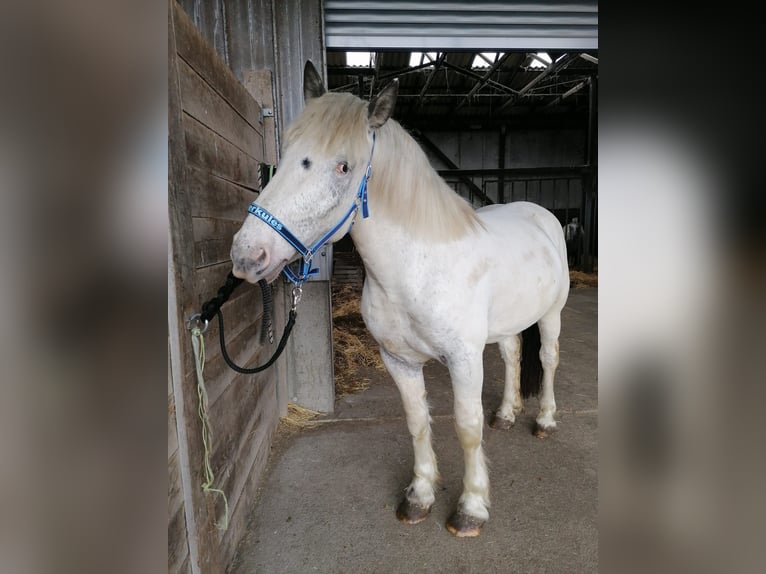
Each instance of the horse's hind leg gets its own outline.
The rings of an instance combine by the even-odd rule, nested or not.
[[[436,457],[432,447],[432,439],[428,406],[422,369],[423,365],[411,365],[401,361],[381,349],[381,356],[387,369],[393,378],[400,392],[405,411],[408,428],[412,437],[414,450],[414,476],[406,492],[405,497],[397,509],[396,514],[401,521],[410,524],[415,524],[427,519],[434,501],[434,485],[438,477]]]
[[[554,377],[559,361],[559,338],[561,326],[560,309],[548,313],[538,321],[541,342],[540,359],[543,369],[542,389],[539,401],[540,407],[536,422],[535,434],[540,437],[544,437],[556,429],[556,422],[554,418],[556,407],[554,395]]]
[[[505,384],[502,402],[490,425],[492,428],[505,430],[511,428],[515,423],[515,417],[524,409],[520,393],[520,357],[521,343],[519,335],[514,335],[498,342],[500,353],[505,365]]]
[[[463,490],[456,512],[448,519],[447,528],[453,534],[459,537],[467,537],[478,536],[483,525],[489,517],[489,481],[487,467],[482,448],[482,439],[484,419],[481,398],[481,391],[483,375],[481,350],[475,353],[468,353],[459,359],[451,360],[449,366],[453,386],[455,423],[457,433],[464,453],[465,469],[463,481]]]

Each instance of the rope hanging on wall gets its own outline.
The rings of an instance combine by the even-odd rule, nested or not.
[[[222,497],[224,502],[224,514],[222,524],[216,522],[217,528],[224,531],[228,529],[229,509],[227,497],[223,491],[213,487],[215,479],[210,460],[210,455],[212,436],[210,429],[208,415],[208,398],[203,375],[205,356],[204,340],[200,326],[194,326],[191,331],[197,379],[198,411],[202,427],[202,438],[204,453],[203,463],[204,479],[202,486],[203,492],[216,494]]]

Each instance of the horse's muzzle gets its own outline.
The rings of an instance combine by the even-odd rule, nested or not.
[[[235,245],[231,248],[231,257],[234,276],[255,283],[263,276],[269,265],[270,259],[269,253],[264,248],[259,248],[246,252]]]

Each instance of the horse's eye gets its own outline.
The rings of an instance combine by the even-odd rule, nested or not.
[[[343,175],[347,174],[349,172],[349,168],[347,162],[339,162],[336,167],[336,173]]]

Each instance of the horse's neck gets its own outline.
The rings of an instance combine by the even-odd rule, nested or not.
[[[402,226],[388,220],[385,214],[371,212],[370,217],[356,222],[351,232],[352,238],[365,266],[368,275],[384,287],[390,287],[394,284],[401,285],[414,274],[413,266],[415,261],[422,260],[422,241],[416,239]]]
[[[439,177],[418,145],[400,126],[393,124],[380,136],[378,165],[373,167],[374,173],[368,190],[370,215],[367,219],[357,219],[351,234],[369,272],[382,278],[392,276],[397,286],[407,281],[422,281],[422,275],[431,272],[436,260],[435,254],[442,258],[454,241],[469,234],[477,224],[473,219],[475,215],[469,205],[458,198]]]

